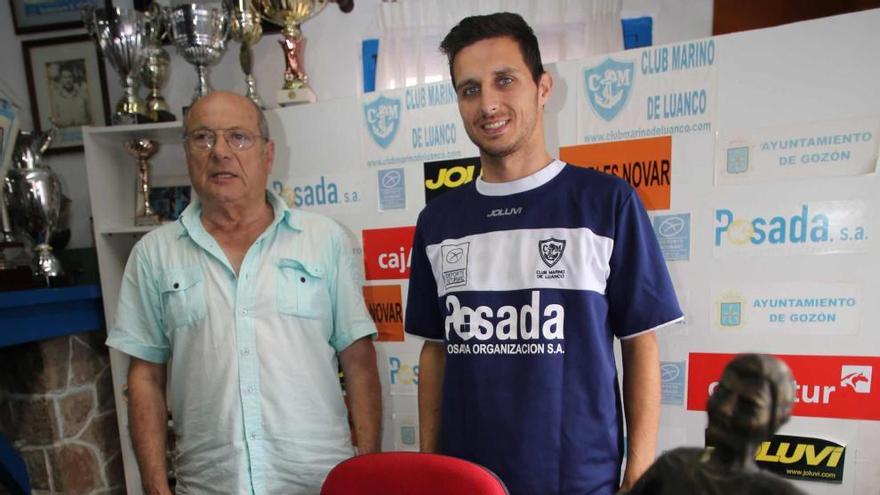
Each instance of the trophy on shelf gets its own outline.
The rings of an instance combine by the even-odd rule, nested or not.
[[[316,96],[314,92],[308,85],[308,78],[302,65],[302,55],[304,40],[299,25],[320,12],[325,8],[329,0],[262,0],[262,9],[265,18],[275,24],[282,26],[282,33],[283,37],[279,42],[284,52],[286,65],[285,69],[283,89],[279,90],[277,94],[278,102],[281,106],[302,103],[312,103],[316,101]]]
[[[121,77],[125,95],[117,102],[115,112],[112,118],[112,124],[133,124],[151,121],[145,102],[138,95],[138,82],[137,73],[144,62],[145,30],[145,16],[139,11],[119,8],[97,9],[91,5],[82,8],[82,18],[87,31],[96,42],[105,59],[114,67]]]
[[[165,122],[177,120],[161,93],[162,88],[168,80],[170,59],[169,54],[162,46],[161,41],[167,32],[161,16],[160,6],[154,2],[149,11],[145,13],[145,32],[146,42],[144,50],[145,54],[145,59],[140,71],[141,80],[148,90],[146,101],[147,110],[153,120],[157,122]]]
[[[62,191],[60,182],[56,174],[47,166],[41,164],[42,156],[53,140],[56,131],[54,127],[44,134],[23,131],[18,134],[14,150],[14,163],[5,180],[6,198],[13,223],[26,233],[33,241],[34,258],[31,263],[34,274],[45,278],[48,286],[51,279],[63,276],[62,266],[52,252],[49,242],[58,224],[62,205]]]
[[[217,64],[224,53],[229,32],[229,12],[225,2],[212,2],[181,4],[163,12],[173,41],[179,54],[188,62],[196,67],[198,75],[198,82],[193,98],[193,102],[213,91],[208,79],[208,67]]]
[[[135,197],[135,211],[134,224],[137,226],[150,226],[159,224],[159,217],[150,205],[150,165],[148,160],[159,150],[159,142],[144,138],[135,138],[125,141],[124,146],[125,150],[132,155],[137,158],[137,165],[138,169],[137,178],[137,185]]]
[[[253,4],[262,0],[232,0],[231,17],[231,37],[241,44],[239,56],[240,65],[244,74],[247,87],[245,95],[261,108],[266,108],[256,90],[256,82],[252,73],[253,65],[253,55],[251,47],[262,38],[262,29],[259,10]]]

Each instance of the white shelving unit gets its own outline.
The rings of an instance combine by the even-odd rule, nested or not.
[[[160,142],[160,149],[151,159],[151,184],[189,184],[182,144],[182,122],[165,123],[104,127],[83,127],[83,133],[86,164],[94,229],[94,236],[99,266],[105,319],[109,329],[114,321],[122,275],[131,249],[140,237],[154,228],[134,225],[136,181],[136,159],[123,148],[125,140],[136,138],[148,138]],[[128,432],[127,401],[125,397],[128,363],[128,356],[111,349],[111,365],[127,491],[129,495],[142,494],[140,479]]]

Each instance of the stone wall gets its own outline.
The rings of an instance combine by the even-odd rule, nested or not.
[[[103,344],[106,334],[101,330],[0,349],[0,430],[26,462],[34,494],[100,495],[125,493],[124,478],[108,351]]]

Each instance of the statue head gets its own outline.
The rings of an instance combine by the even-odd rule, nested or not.
[[[772,356],[763,354],[744,354],[736,357],[726,366],[719,382],[709,399],[707,408],[709,419],[706,442],[716,448],[739,452],[744,452],[769,437],[789,420],[795,397],[795,384],[790,370],[784,362]]]

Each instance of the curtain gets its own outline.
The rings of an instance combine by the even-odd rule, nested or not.
[[[623,50],[623,40],[620,15],[623,0],[400,0],[380,3],[378,18],[380,36],[376,76],[376,89],[392,89],[450,78],[446,58],[439,50],[439,44],[448,31],[464,17],[504,11],[519,13],[531,25],[538,39],[543,63],[582,58],[592,55]]]

